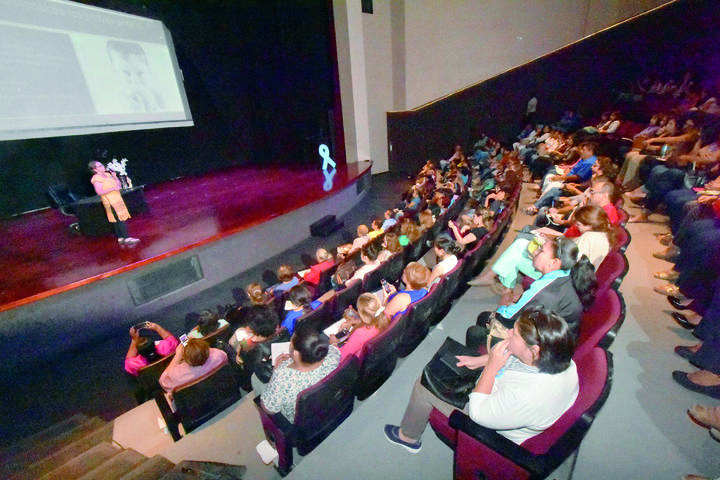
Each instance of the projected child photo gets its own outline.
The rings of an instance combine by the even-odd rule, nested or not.
[[[106,47],[109,58],[115,70],[121,78],[122,86],[122,94],[126,101],[130,110],[134,112],[155,112],[164,110],[164,103],[162,94],[152,86],[153,76],[145,51],[141,45],[135,42],[115,40],[108,40]]]

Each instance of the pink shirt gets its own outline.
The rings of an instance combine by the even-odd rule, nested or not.
[[[209,355],[205,363],[201,366],[193,367],[184,362],[169,367],[164,371],[159,380],[160,385],[169,393],[176,389],[199,378],[220,366],[227,363],[228,359],[226,353],[220,349],[210,348]]]
[[[158,342],[155,347],[158,354],[163,357],[175,351],[179,342],[174,336],[169,336]],[[150,363],[141,355],[137,355],[137,356],[125,359],[125,370],[132,375],[137,376],[140,369],[148,365]]]
[[[373,338],[381,332],[376,326],[364,326],[354,329],[348,338],[347,342],[340,347],[341,357],[341,361],[350,355],[357,354],[361,351],[363,345],[369,340]]]

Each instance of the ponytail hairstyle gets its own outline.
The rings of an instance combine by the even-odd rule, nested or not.
[[[614,230],[604,209],[591,205],[586,205],[576,210],[573,216],[573,220],[587,226],[591,227],[591,231],[604,232],[607,236],[608,240],[611,245],[614,244],[615,236]]]
[[[324,333],[320,332],[312,322],[297,322],[291,341],[293,349],[298,352],[301,362],[308,364],[314,364],[324,360],[328,353],[329,349],[329,338]]]
[[[310,311],[310,305],[312,302],[312,293],[309,288],[309,287],[302,283],[291,288],[288,292],[287,298],[291,303],[297,307],[301,307],[304,312]]]
[[[434,244],[435,247],[449,254],[458,256],[462,253],[463,249],[459,244],[446,233],[442,233],[435,239]]]
[[[593,304],[597,287],[597,281],[594,267],[587,257],[584,253],[578,261],[579,250],[577,246],[572,240],[562,237],[558,237],[551,243],[551,247],[554,251],[554,256],[561,261],[560,270],[570,270],[570,277],[574,288],[583,307],[583,310],[587,310]]]
[[[595,298],[598,284],[594,267],[586,255],[583,254],[581,258],[576,263],[572,268],[570,272],[571,281],[585,312],[593,305]]]
[[[356,303],[357,307],[357,311],[363,323],[368,326],[374,326],[381,331],[385,330],[389,325],[389,320],[384,313],[384,308],[377,296],[371,293],[363,293],[358,298]]]
[[[381,245],[375,241],[371,241],[362,247],[361,251],[362,255],[366,257],[371,262],[375,262],[378,256],[382,249]]]

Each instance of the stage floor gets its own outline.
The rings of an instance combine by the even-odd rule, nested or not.
[[[128,221],[129,233],[142,241],[134,247],[121,247],[114,237],[90,238],[70,231],[69,226],[75,219],[50,209],[29,213],[0,223],[3,247],[0,268],[3,272],[0,291],[0,311],[7,310],[115,275],[221,239],[302,207],[341,190],[369,171],[370,162],[338,167],[330,190],[322,170],[305,166],[276,166],[268,167],[238,166],[197,177],[187,177],[144,188],[149,212],[137,215]]]

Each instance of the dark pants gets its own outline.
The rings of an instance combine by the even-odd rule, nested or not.
[[[120,221],[118,216],[114,208],[110,207],[114,218],[115,218],[115,222],[111,222],[115,231],[116,236],[120,239],[128,238],[128,231],[126,223],[124,221]]]

